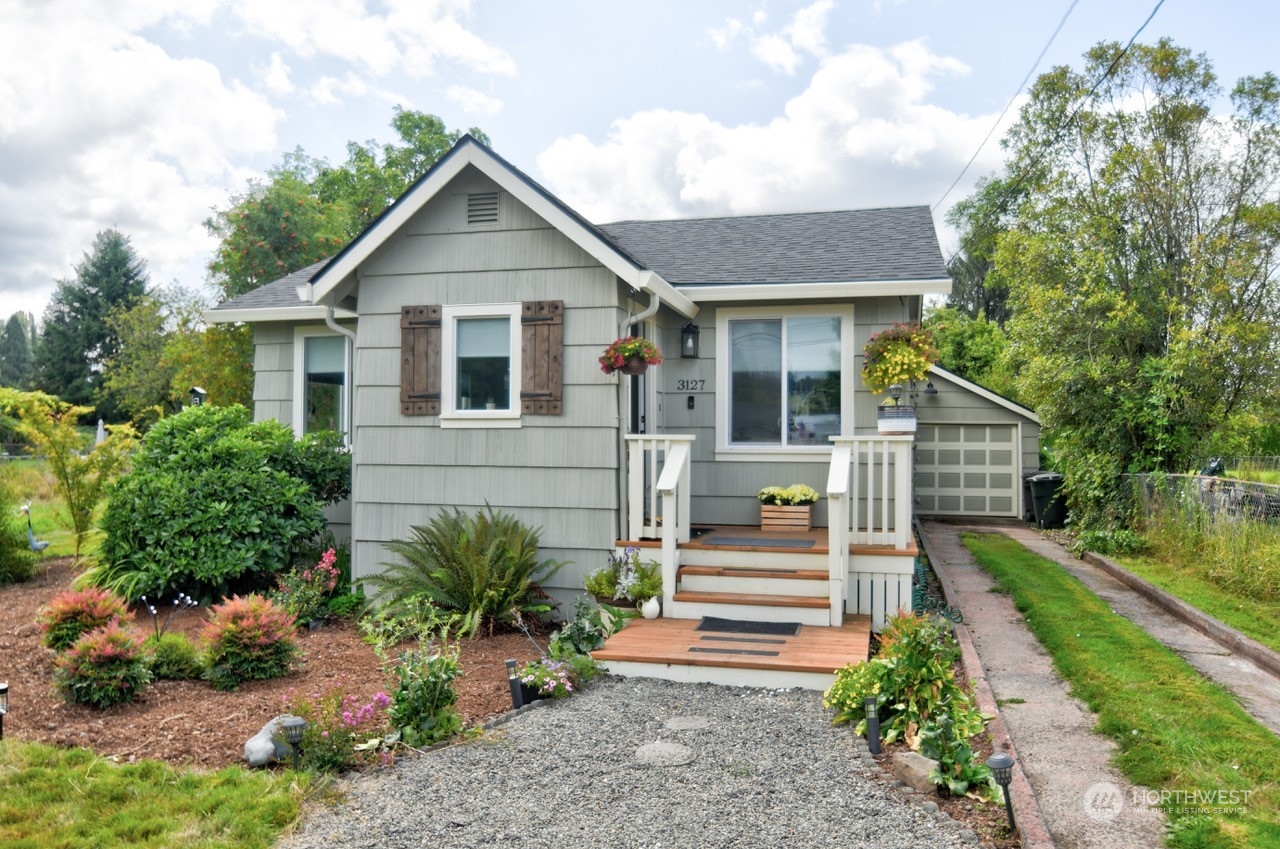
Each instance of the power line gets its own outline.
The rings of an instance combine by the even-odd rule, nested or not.
[[[1071,4],[1046,43],[1030,69],[1024,77],[1015,92],[1008,100],[1004,108],[984,137],[982,141],[962,170],[940,199],[933,207],[931,211],[935,213],[967,172],[981,152],[1015,101],[1039,66],[1044,57],[1080,0],[1072,0]]]
[[[1013,181],[1004,195],[1005,198],[1013,196],[1021,185],[1030,175],[1050,149],[1056,144],[1087,103],[1091,101],[1101,84],[1114,73],[1120,62],[1127,54],[1139,36],[1153,19],[1166,0],[1158,0],[1148,16],[1113,59],[1104,72],[1094,81],[1089,90],[1069,116],[1061,124],[1050,141],[1041,147],[1038,153]],[[948,265],[967,248],[970,243],[978,234],[975,230],[952,255],[948,261]]]

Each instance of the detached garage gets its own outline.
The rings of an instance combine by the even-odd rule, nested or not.
[[[1039,469],[1039,420],[1033,411],[935,366],[929,375],[938,395],[921,396],[918,402],[918,430],[916,435],[914,478],[917,512],[923,515],[974,517],[1022,517],[1022,473]]]

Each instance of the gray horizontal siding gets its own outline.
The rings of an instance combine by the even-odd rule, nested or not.
[[[565,469],[552,466],[543,467],[411,466],[404,464],[377,466],[365,463],[361,467],[361,474],[376,478],[377,490],[365,492],[360,504],[481,505],[487,502],[505,509],[539,507],[552,503],[556,509],[609,508],[616,506],[616,482],[612,469],[575,469],[572,475],[573,484],[567,487]]]

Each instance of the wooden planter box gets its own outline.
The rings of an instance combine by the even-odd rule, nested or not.
[[[812,504],[804,505],[769,505],[761,504],[761,529],[768,531],[809,531],[812,526]]]

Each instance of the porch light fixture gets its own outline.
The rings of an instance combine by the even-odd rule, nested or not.
[[[0,682],[0,740],[3,740],[3,720],[8,711],[8,698],[9,686],[7,682]]]
[[[699,343],[700,329],[696,324],[689,322],[684,325],[681,331],[681,358],[696,359],[699,357]]]
[[[286,742],[291,746],[293,771],[297,772],[299,767],[299,757],[302,738],[307,725],[306,720],[295,716],[290,716],[281,721],[281,726],[283,735]]]
[[[932,381],[928,381],[923,393],[926,396],[938,396],[938,391],[933,385]]]
[[[200,387],[196,386],[190,390],[190,398],[191,406],[197,407],[202,406],[207,395],[207,391]]]
[[[991,770],[995,783],[1002,788],[1010,831],[1013,832],[1015,828],[1015,822],[1011,804],[1009,788],[1012,778],[1012,771],[1015,761],[1007,752],[995,752],[986,762],[986,766]]]
[[[864,699],[864,707],[866,715],[868,748],[872,755],[879,755],[881,751],[880,729],[878,715],[878,699],[875,695]]]
[[[514,659],[506,659],[505,664],[507,669],[509,688],[511,696],[513,709],[517,709],[523,706],[523,700],[521,687],[521,683],[517,674],[517,661]]]

